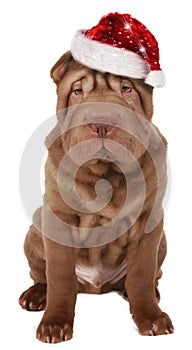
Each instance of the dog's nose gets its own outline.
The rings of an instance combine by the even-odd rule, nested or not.
[[[92,124],[88,124],[92,132],[97,133],[99,137],[104,138],[108,132],[109,133],[112,130],[113,126],[114,125],[110,125],[98,123],[90,123]]]

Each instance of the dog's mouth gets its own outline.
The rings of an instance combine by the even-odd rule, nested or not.
[[[92,123],[85,126],[86,131],[90,138],[86,146],[90,148],[97,159],[102,159],[104,163],[112,162],[121,163],[125,161],[132,164],[135,154],[135,149],[133,149],[133,143],[137,148],[137,144],[141,143],[136,137],[128,132],[129,131],[124,130],[114,123],[114,121],[109,120],[108,122],[102,123],[97,121],[97,122]],[[85,149],[84,152],[86,153],[89,151]]]
[[[118,167],[118,173],[120,168],[124,167],[126,163],[126,167],[132,167],[134,163],[137,163],[136,158],[128,148],[124,145],[119,142],[115,141],[115,139],[110,139],[103,137],[96,137],[88,139],[76,144],[74,147],[70,148],[67,154],[74,163],[79,166],[87,164],[89,166],[96,165],[103,166],[105,171],[105,166],[109,166],[112,164],[116,165],[115,168]]]

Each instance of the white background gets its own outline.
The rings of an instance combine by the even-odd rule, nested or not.
[[[18,182],[19,166],[23,148],[33,131],[47,118],[54,114],[56,101],[55,87],[49,76],[49,70],[59,57],[70,48],[70,42],[76,30],[80,28],[89,28],[98,23],[101,16],[114,11],[129,13],[147,26],[158,39],[161,56],[161,64],[167,79],[166,87],[154,90],[154,102],[155,108],[154,121],[169,141],[169,157],[171,168],[171,177],[172,189],[168,207],[165,214],[165,226],[168,242],[168,255],[163,267],[164,275],[159,287],[162,295],[161,306],[172,318],[175,328],[175,335],[155,337],[143,337],[139,335],[129,313],[128,304],[116,294],[111,294],[99,296],[87,295],[78,296],[73,341],[50,346],[51,348],[76,349],[80,350],[109,348],[134,349],[157,349],[179,347],[184,345],[185,349],[191,349],[191,313],[192,309],[191,266],[191,159],[191,93],[191,30],[190,20],[191,7],[189,1],[124,0],[71,1],[57,0],[48,1],[40,0],[26,1],[22,0],[1,2],[0,16],[1,50],[0,56],[1,110],[0,146],[1,158],[1,231],[2,238],[1,249],[1,342],[4,342],[4,348],[48,349],[50,345],[44,344],[35,339],[35,330],[43,313],[30,313],[21,309],[17,302],[20,293],[32,283],[28,275],[28,265],[23,253],[23,242],[29,223],[20,199]]]

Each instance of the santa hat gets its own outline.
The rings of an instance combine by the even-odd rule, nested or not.
[[[144,79],[146,83],[154,87],[160,87],[164,85],[165,81],[164,74],[160,67],[159,58],[159,53],[158,44],[155,38],[149,30],[141,23],[130,15],[128,14],[111,13],[103,17],[102,17],[98,25],[89,30],[78,30],[72,41],[71,48],[71,52],[74,59],[82,64],[99,71],[140,79]]]

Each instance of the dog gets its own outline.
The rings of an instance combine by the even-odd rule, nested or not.
[[[30,268],[30,274],[35,284],[20,295],[19,302],[23,309],[35,311],[46,309],[37,330],[37,338],[43,342],[55,343],[71,339],[73,332],[74,312],[77,292],[98,294],[117,291],[128,298],[131,313],[140,333],[144,335],[157,335],[173,333],[173,325],[168,315],[158,307],[160,296],[158,289],[158,281],[162,274],[161,266],[166,255],[166,241],[163,225],[162,201],[165,192],[167,176],[166,169],[166,154],[167,142],[160,132],[151,122],[153,111],[152,96],[153,88],[141,79],[134,79],[97,71],[82,65],[73,59],[71,52],[66,52],[51,69],[51,76],[57,87],[57,125],[47,137],[48,156],[45,167],[45,189],[44,204],[34,215],[34,221],[27,234],[24,247]],[[96,193],[96,187],[100,180],[100,193]],[[156,209],[150,222],[154,205]],[[110,229],[102,232],[108,224]],[[98,229],[94,235],[94,228]],[[108,202],[104,203],[107,197]]]

